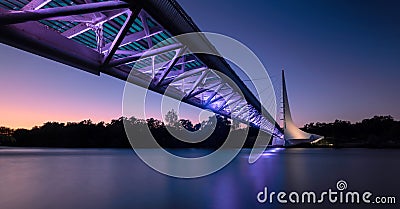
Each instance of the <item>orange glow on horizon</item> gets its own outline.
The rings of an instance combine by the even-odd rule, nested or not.
[[[96,123],[102,121],[107,123],[116,118],[120,117],[116,112],[108,114],[97,114],[94,112],[90,113],[85,113],[81,110],[65,109],[59,109],[59,110],[50,108],[49,110],[37,108],[22,107],[26,105],[21,105],[15,108],[9,107],[4,108],[3,104],[0,109],[0,126],[3,126],[15,129],[19,128],[23,128],[30,129],[35,126],[40,126],[49,121],[54,122],[78,122],[89,119]]]

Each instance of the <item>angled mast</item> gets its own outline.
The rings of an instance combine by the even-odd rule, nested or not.
[[[285,146],[288,145],[293,145],[301,143],[312,142],[324,138],[318,135],[308,133],[301,130],[294,124],[291,114],[290,109],[288,97],[284,70],[282,68],[282,86],[283,118],[284,142]]]

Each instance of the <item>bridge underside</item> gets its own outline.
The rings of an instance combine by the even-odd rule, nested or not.
[[[190,18],[176,2],[171,0],[160,1],[152,0],[103,1],[98,0],[1,0],[0,5],[0,42],[83,70],[98,75],[104,73],[126,81],[130,73],[136,77],[131,82],[159,93],[164,94],[167,87],[172,88],[176,95],[168,95],[177,98],[183,98],[183,102],[247,123],[280,138],[283,137],[282,130],[273,118],[265,109],[223,58],[202,54],[193,54],[186,44],[170,37],[181,34],[200,31]],[[204,37],[201,41],[190,43],[191,47],[205,48],[215,50],[208,40]],[[233,80],[235,85],[219,76],[217,72],[221,72]]]

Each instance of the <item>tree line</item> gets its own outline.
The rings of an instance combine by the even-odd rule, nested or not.
[[[392,116],[388,115],[389,116],[377,116],[354,123],[348,122],[350,121],[336,120],[331,123],[321,123],[319,122],[306,124],[302,129],[305,131],[323,136],[325,136],[326,140],[336,146],[344,146],[367,147],[400,147],[400,121],[396,121]]]
[[[30,129],[13,129],[5,127],[0,127],[0,146],[35,147],[55,147],[78,148],[129,148],[131,145],[125,131],[126,126],[131,133],[130,136],[137,146],[142,147],[153,147],[149,142],[148,131],[160,146],[164,147],[177,148],[219,148],[225,141],[229,134],[232,140],[238,142],[230,145],[234,147],[242,147],[240,143],[244,135],[245,138],[244,147],[252,147],[259,132],[256,128],[250,127],[248,133],[236,123],[225,117],[217,115],[215,119],[202,122],[194,125],[190,120],[184,119],[179,120],[175,111],[171,110],[166,114],[165,119],[166,123],[154,118],[145,119],[139,119],[134,117],[128,118],[120,118],[112,120],[108,123],[102,122],[94,123],[90,120],[86,120],[79,122],[70,122],[66,123],[54,122],[47,122],[40,126],[36,126]],[[360,122],[352,123],[348,121],[336,120],[331,123],[310,123],[305,125],[301,130],[320,135],[325,137],[324,143],[330,143],[338,147],[345,146],[362,147],[400,147],[400,121],[394,120],[392,116],[375,116],[369,119],[365,119]],[[190,133],[208,129],[205,133],[212,133],[204,137],[207,138],[199,143],[193,143],[182,141],[169,132],[173,132],[180,131],[182,138],[190,139],[193,138]],[[182,132],[183,128],[188,132]]]
[[[131,140],[135,140],[139,147],[152,147],[148,144],[149,136],[145,134],[150,130],[151,135],[162,147],[179,148],[195,147],[202,148],[218,148],[224,143],[232,128],[235,133],[231,135],[235,136],[242,135],[243,130],[238,128],[236,123],[232,123],[230,119],[217,115],[215,119],[201,122],[203,123],[193,124],[190,120],[184,119],[178,120],[178,116],[173,109],[166,114],[166,123],[154,118],[145,119],[139,119],[134,117],[128,118],[121,117],[113,120],[109,123],[102,122],[94,123],[90,120],[84,120],[80,122],[70,122],[66,123],[54,122],[47,122],[40,126],[36,126],[30,129],[12,129],[4,127],[0,127],[0,146],[35,147],[54,147],[77,148],[126,148],[131,147],[129,140],[126,134],[124,125],[132,132],[131,136]],[[198,143],[185,142],[178,139],[170,133],[167,129],[178,131],[183,131],[180,129],[186,129],[189,133],[208,128],[216,129],[206,139]],[[246,142],[245,146],[251,147],[258,130],[250,127],[250,133]]]

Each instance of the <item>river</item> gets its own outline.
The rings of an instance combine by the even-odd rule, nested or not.
[[[280,208],[354,208],[398,208],[400,189],[400,150],[372,149],[304,149],[300,148],[284,149],[268,149],[260,159],[253,164],[248,163],[249,150],[243,149],[234,160],[221,170],[208,176],[194,179],[182,179],[166,176],[155,171],[142,162],[131,149],[79,149],[1,148],[0,153],[0,209],[73,209],[82,208],[94,209],[145,208],[204,209]],[[327,196],[323,203],[279,203],[276,198],[271,204],[269,198],[264,204],[257,201],[257,196],[266,186],[269,192],[286,192],[286,201],[290,192],[314,191],[319,199],[321,192],[331,189],[337,190],[337,183],[341,180],[347,183],[346,191],[357,191],[361,194],[366,191],[373,193],[372,199],[377,196],[396,197],[396,204],[336,203],[327,202]],[[188,153],[203,153],[205,150],[187,149],[179,152]]]

